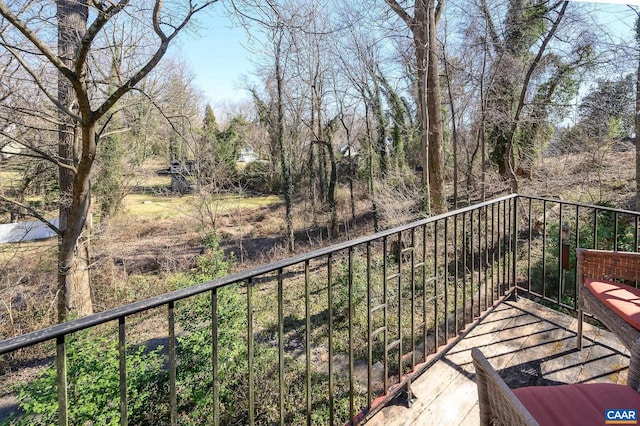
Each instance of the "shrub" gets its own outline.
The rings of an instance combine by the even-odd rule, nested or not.
[[[247,165],[240,175],[240,185],[247,191],[254,193],[265,194],[278,193],[280,189],[280,185],[276,178],[271,175],[270,165],[268,163],[259,161],[248,163]]]
[[[354,252],[352,264],[352,303],[351,307],[354,320],[363,319],[366,308],[367,287],[366,276],[367,269],[366,260],[360,255]],[[334,315],[347,319],[349,315],[349,263],[346,258],[338,267],[334,278],[332,299]]]
[[[67,341],[68,395],[68,415],[70,424],[87,424],[116,425],[120,424],[119,405],[119,363],[117,342],[106,337],[91,338],[91,332],[85,331],[69,337]],[[160,353],[161,348],[150,351],[143,346],[129,348],[126,355],[127,365],[127,385],[129,420],[131,424],[154,424],[147,416],[147,408],[159,406],[159,398],[166,376],[162,370],[163,358]],[[55,366],[48,366],[36,379],[16,387],[21,408],[27,415],[17,419],[9,420],[7,424],[24,425],[48,425],[57,423],[58,411],[56,379],[57,375]]]
[[[119,402],[119,363],[117,338],[112,335],[94,337],[96,328],[69,336],[66,344],[68,372],[69,424],[120,425]],[[211,403],[211,322],[210,296],[198,296],[178,305],[178,316],[186,333],[177,339],[179,392],[180,398],[179,412],[187,423],[200,424],[209,414],[204,414]],[[142,345],[127,349],[127,387],[129,424],[159,424],[168,418],[168,377],[163,347],[152,349]],[[237,393],[233,385],[239,383],[239,365],[246,362],[246,346],[239,337],[245,332],[243,303],[236,285],[219,291],[218,304],[220,330],[218,340],[220,347],[220,376],[223,384],[220,391],[223,404],[233,399]],[[21,409],[26,415],[8,420],[4,424],[27,425],[47,425],[57,423],[57,373],[55,365],[50,365],[34,380],[18,385],[16,389]],[[230,261],[225,260],[216,235],[208,235],[203,239],[210,251],[198,258],[199,271],[177,277],[174,283],[177,288],[227,275],[230,269]]]

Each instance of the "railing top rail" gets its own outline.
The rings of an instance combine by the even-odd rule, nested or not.
[[[524,198],[555,203],[560,203],[566,205],[588,208],[599,210],[639,216],[640,212],[603,206],[594,205],[583,203],[554,199],[549,198],[530,195],[523,195],[519,194],[517,198]]]
[[[0,355],[22,348],[51,340],[92,327],[155,308],[177,301],[211,291],[235,283],[241,282],[311,260],[319,258],[411,229],[423,225],[518,197],[517,193],[501,197],[417,221],[370,235],[336,244],[306,253],[270,263],[256,268],[232,274],[226,277],[202,283],[112,309],[29,333],[0,341]]]

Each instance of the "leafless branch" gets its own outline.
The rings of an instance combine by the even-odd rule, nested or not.
[[[60,229],[51,223],[41,214],[33,208],[25,204],[19,202],[15,200],[10,199],[0,194],[0,201],[4,201],[4,202],[12,204],[22,209],[27,211],[29,216],[31,216],[39,220],[48,227],[59,236],[63,234]]]
[[[0,134],[6,138],[36,153],[38,156],[25,154],[20,155],[28,157],[40,158],[44,159],[54,164],[59,167],[67,169],[74,173],[78,172],[74,166],[60,162],[59,160],[37,147],[25,141],[18,139],[9,133],[3,130],[0,130]]]

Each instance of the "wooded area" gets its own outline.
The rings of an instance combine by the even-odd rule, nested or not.
[[[326,227],[329,239],[337,237],[342,221],[356,221],[356,200],[365,199],[376,230],[382,215],[381,203],[406,205],[411,217],[434,214],[507,191],[518,191],[518,181],[531,177],[544,153],[596,152],[614,142],[630,138],[638,119],[640,64],[636,39],[636,11],[630,8],[604,9],[604,5],[530,0],[439,0],[344,2],[329,0],[137,1],[59,0],[55,2],[29,1],[0,1],[0,137],[1,223],[60,216],[59,226],[51,226],[58,236],[58,320],[93,313],[91,293],[90,215],[105,223],[119,212],[123,199],[136,188],[136,171],[151,161],[194,166],[179,176],[182,188],[206,200],[225,193],[280,194],[285,203],[287,249],[295,252],[295,202],[308,206],[313,225]],[[238,70],[238,74],[252,74],[246,88],[252,101],[223,108],[208,106],[192,81],[189,65],[165,53],[180,33],[197,29],[212,8],[227,8],[229,22],[246,28],[257,70]],[[215,212],[210,211],[204,235],[216,231]],[[339,202],[348,203],[351,217],[339,217]],[[488,175],[497,173],[505,184],[488,186]],[[335,193],[345,187],[350,197],[339,201]]]

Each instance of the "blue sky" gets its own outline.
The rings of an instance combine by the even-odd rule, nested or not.
[[[228,103],[233,103],[249,98],[248,93],[242,89],[242,80],[250,77],[255,66],[250,59],[250,55],[243,45],[247,43],[247,36],[244,29],[232,25],[229,17],[225,15],[223,4],[219,2],[213,6],[210,13],[205,17],[201,17],[200,23],[201,27],[197,34],[184,34],[174,47],[178,52],[174,50],[173,54],[185,60],[195,75],[195,84],[205,94],[205,100],[213,106]],[[640,0],[578,0],[588,2],[627,5],[640,5]],[[611,21],[620,24],[616,15],[603,20],[611,20],[604,25],[612,25]],[[629,29],[624,24],[619,30],[625,34]]]
[[[200,23],[201,28],[197,34],[184,34],[176,45],[179,52],[171,52],[186,61],[195,76],[195,83],[204,93],[207,101],[213,105],[228,101],[233,102],[248,98],[247,92],[241,89],[241,85],[243,76],[248,77],[254,67],[249,58],[249,54],[243,46],[248,39],[244,29],[232,27],[230,20],[226,15],[222,4],[215,4],[208,17],[201,17]]]

